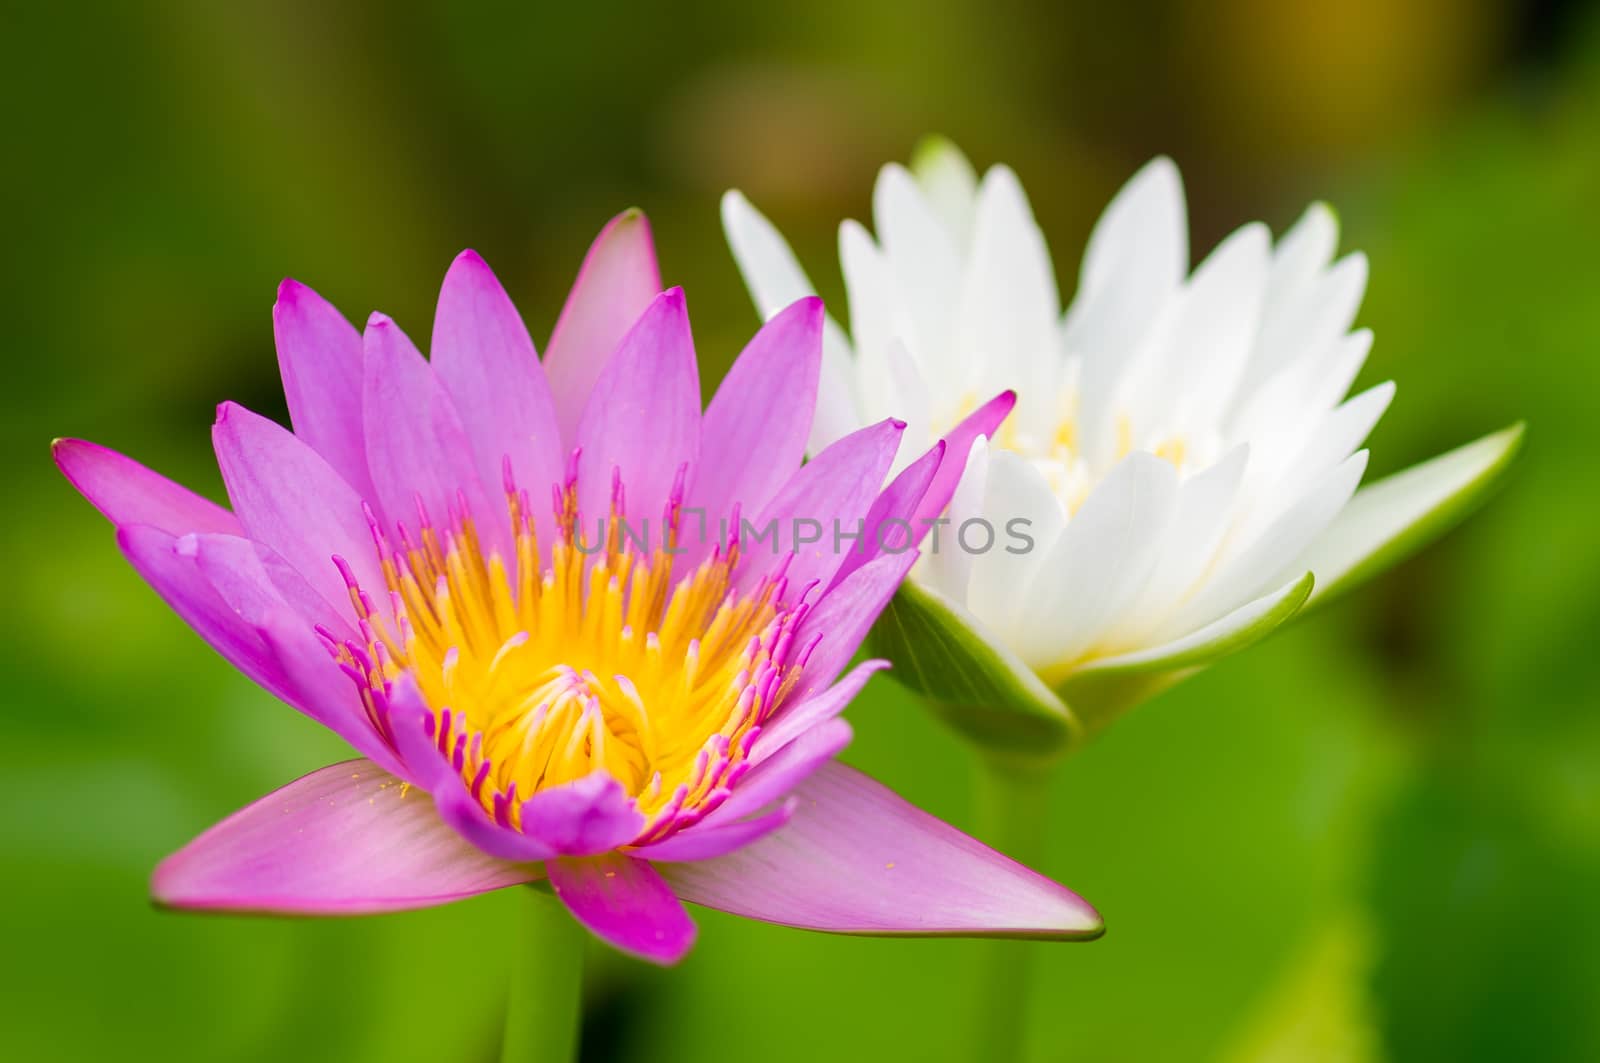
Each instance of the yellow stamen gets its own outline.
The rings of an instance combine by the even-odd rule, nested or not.
[[[509,496],[514,542],[511,570],[496,553],[486,556],[470,520],[444,533],[429,526],[383,558],[382,571],[399,613],[367,608],[358,588],[351,591],[370,641],[336,649],[340,661],[360,673],[362,655],[371,667],[363,692],[369,713],[377,713],[388,684],[409,673],[433,711],[438,742],[487,812],[494,816],[499,798],[507,825],[518,826],[516,803],[601,770],[625,787],[656,836],[680,812],[692,812],[742,767],[751,735],[794,682],[798,665],[777,655],[797,614],[780,600],[781,584],[768,578],[736,587],[733,557],[721,552],[676,578],[671,546],[649,550],[617,531],[623,522],[614,513],[602,549],[586,558],[579,548],[575,491],[568,489],[556,518],[560,533],[543,561],[524,495]]]

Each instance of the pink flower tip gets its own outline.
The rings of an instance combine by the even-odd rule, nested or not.
[[[170,859],[159,864],[151,876],[149,885],[151,901],[157,908],[170,909],[183,907],[180,893],[173,889],[172,876],[169,866]]]
[[[57,437],[51,441],[51,457],[59,470],[73,486],[82,491],[83,486],[77,473],[85,456],[103,448],[83,440],[73,438]]]
[[[242,407],[236,402],[229,400],[218,404],[216,408],[216,415],[213,428],[220,428],[224,426],[232,415],[242,411]]]
[[[596,238],[593,246],[599,246],[611,238],[631,229],[638,229],[648,252],[648,257],[653,264],[655,256],[652,230],[647,215],[640,207],[628,207],[608,221]]]
[[[461,251],[452,262],[451,273],[458,267],[464,267],[479,268],[487,270],[489,268],[484,258],[473,249],[468,248]]]
[[[309,290],[307,286],[292,277],[285,277],[279,283],[276,296],[275,309],[280,306],[286,307],[293,307]]]
[[[825,312],[824,302],[820,296],[812,295],[800,298],[791,306],[798,306],[803,308],[799,312],[804,313],[807,319],[807,325],[814,325],[819,323]]]

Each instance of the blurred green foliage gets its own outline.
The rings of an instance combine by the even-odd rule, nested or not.
[[[949,133],[979,161],[1010,160],[1030,190],[1069,290],[1078,250],[1099,205],[1143,157],[1167,150],[1185,167],[1199,248],[1256,215],[1282,228],[1309,197],[1331,199],[1374,268],[1363,319],[1379,336],[1366,379],[1399,378],[1399,399],[1372,441],[1378,474],[1526,416],[1530,441],[1508,489],[1462,531],[1347,602],[1145,706],[1071,763],[1053,794],[1054,844],[1045,869],[1095,901],[1111,931],[1094,945],[1044,947],[1030,1045],[1037,1060],[1580,1060],[1600,1056],[1600,674],[1592,656],[1600,617],[1595,372],[1600,353],[1600,32],[1572,5],[1311,3],[866,5],[823,0],[793,11],[691,2],[648,8],[297,3],[8,6],[0,50],[7,142],[5,457],[12,503],[0,537],[12,584],[0,639],[3,671],[0,1054],[9,1059],[474,1060],[494,1058],[513,920],[504,896],[404,916],[304,922],[165,915],[148,907],[145,877],[159,859],[230,809],[343,753],[334,739],[248,685],[189,635],[117,557],[109,530],[49,467],[52,435],[88,435],[220,497],[207,434],[213,403],[230,396],[280,418],[268,311],[277,279],[292,272],[359,318],[378,307],[425,337],[438,280],[457,249],[476,246],[516,295],[537,337],[546,334],[588,239],[611,213],[636,202],[652,214],[667,279],[687,285],[708,381],[723,369],[755,322],[717,229],[716,195],[737,183],[779,219],[809,263],[828,263],[837,218],[865,215],[873,171],[931,129]],[[792,932],[704,913],[702,943],[681,968],[664,973],[594,950],[585,1059],[956,1059],[974,945],[860,940]],[[859,737],[847,757],[957,824],[970,822],[967,754],[892,683],[878,679],[851,712]]]

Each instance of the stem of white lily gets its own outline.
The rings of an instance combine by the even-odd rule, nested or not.
[[[521,932],[514,947],[501,1058],[502,1063],[567,1063],[577,1058],[582,1007],[582,970],[587,934],[551,895],[533,886],[515,888],[522,911]]]
[[[1025,865],[1037,867],[1046,849],[1048,788],[1052,765],[1037,760],[990,754],[979,756],[975,788],[977,837]],[[1007,1063],[1022,1059],[1026,1040],[1032,977],[1039,943],[1019,940],[991,940],[982,942],[983,954],[976,968],[978,981],[973,997],[978,1012],[974,1028],[977,1039],[971,1058]]]

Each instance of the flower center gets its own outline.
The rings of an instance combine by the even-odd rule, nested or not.
[[[1045,431],[1027,430],[1015,414],[1001,424],[990,444],[1025,458],[1043,476],[1068,517],[1073,516],[1111,467],[1135,450],[1144,450],[1170,463],[1181,475],[1204,466],[1207,448],[1197,444],[1192,432],[1142,430],[1130,413],[1118,413],[1113,423],[1115,437],[1109,463],[1092,462],[1082,449],[1078,392],[1075,382],[1069,381],[1058,399],[1056,420]],[[943,430],[947,431],[978,406],[976,393],[964,394],[956,416]]]
[[[384,690],[402,672],[412,674],[434,715],[434,739],[486,810],[505,826],[518,827],[520,801],[602,770],[623,785],[648,823],[641,843],[686,825],[713,809],[748,764],[749,748],[772,711],[794,683],[805,653],[792,651],[793,631],[808,607],[784,604],[782,566],[756,580],[739,569],[737,538],[675,579],[676,499],[665,541],[653,549],[629,535],[616,489],[610,519],[580,532],[574,482],[557,492],[554,540],[542,554],[527,493],[507,484],[513,546],[511,563],[483,547],[470,516],[456,512],[445,530],[424,522],[414,542],[402,526],[396,544],[373,525],[393,613],[392,625],[347,574],[366,644],[338,643],[333,651],[358,684],[375,725],[389,734]],[[604,529],[592,544],[582,537]]]

